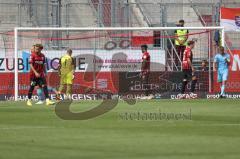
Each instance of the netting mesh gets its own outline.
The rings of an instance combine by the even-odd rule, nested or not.
[[[46,55],[47,82],[50,87],[58,88],[59,84],[59,77],[57,73],[59,58],[65,54],[68,48],[73,49],[73,56],[76,61],[76,66],[73,90],[73,94],[87,94],[96,93],[101,94],[105,93],[120,94],[124,94],[128,93],[139,94],[143,93],[145,90],[139,75],[141,71],[142,59],[142,54],[140,46],[143,44],[148,44],[148,51],[151,57],[151,71],[149,84],[152,94],[160,94],[168,96],[180,91],[182,78],[181,69],[181,59],[174,43],[176,36],[173,30],[168,30],[166,27],[166,30],[98,30],[94,31],[72,30],[63,30],[59,31],[53,30],[19,30],[17,38],[18,44],[18,92],[20,97],[24,98],[29,88],[29,70],[30,68],[29,63],[30,49],[34,44],[41,43],[44,47],[42,52]],[[214,51],[214,34],[216,30],[198,29],[200,30],[189,30],[188,39],[196,41],[196,45],[193,51],[194,55],[194,64],[197,70],[197,74],[199,81],[196,91],[205,93],[209,91],[209,81],[214,80],[209,78],[209,68]],[[4,63],[6,69],[4,77],[8,77],[4,84],[14,88],[14,76],[13,71],[14,69],[13,48],[6,57],[6,63]],[[3,93],[10,96],[14,94],[14,89],[6,89]],[[8,32],[6,36],[13,38],[13,32]],[[202,69],[202,61],[206,59],[206,66]]]

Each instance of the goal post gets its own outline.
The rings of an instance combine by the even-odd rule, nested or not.
[[[19,98],[19,92],[20,72],[18,67],[19,63],[19,56],[23,50],[30,50],[30,46],[36,43],[42,43],[49,48],[45,54],[51,54],[57,55],[59,58],[67,48],[74,48],[79,53],[76,56],[90,52],[93,54],[92,61],[101,63],[100,59],[93,59],[99,55],[109,56],[107,54],[112,54],[111,49],[115,48],[122,51],[127,48],[127,51],[139,49],[140,44],[145,44],[152,40],[156,39],[161,40],[161,46],[153,44],[149,44],[153,50],[162,49],[160,50],[165,50],[169,47],[167,45],[173,46],[174,44],[171,39],[173,39],[175,35],[167,36],[161,32],[168,31],[174,32],[174,30],[183,29],[189,30],[189,36],[197,39],[201,39],[201,43],[198,47],[198,50],[203,51],[206,42],[213,41],[213,34],[211,31],[219,30],[221,34],[222,46],[224,46],[224,27],[212,26],[210,27],[104,27],[100,28],[82,27],[63,27],[59,28],[55,27],[16,27],[14,30],[14,60],[14,98],[16,102]],[[212,50],[208,47],[209,75],[209,92],[211,89],[211,74]],[[165,69],[172,68],[178,68],[174,61],[173,56],[176,56],[171,51],[167,50],[165,54],[169,54],[169,58],[173,60],[172,66],[164,66]],[[93,64],[90,73],[92,70],[94,80],[96,80],[96,69],[109,71],[105,67],[100,68]],[[95,89],[97,84],[101,85],[101,80],[107,77],[102,77],[105,75],[101,75],[102,79],[101,78],[98,82],[94,81],[91,86]],[[162,33],[156,38],[152,33],[158,31]],[[117,72],[126,71],[126,70],[111,69],[110,71]],[[59,33],[60,36],[54,37],[53,31],[55,33]],[[163,58],[157,55],[153,59]],[[101,51],[103,48],[108,51]],[[205,34],[201,38],[200,34]],[[78,72],[81,72],[81,68],[79,68]],[[157,72],[157,67],[153,69]],[[200,58],[203,55],[199,55]],[[178,55],[176,55],[179,59]]]

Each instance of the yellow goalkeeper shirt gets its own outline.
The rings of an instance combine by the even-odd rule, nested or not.
[[[65,55],[60,58],[60,63],[61,67],[60,70],[61,74],[64,74],[73,73],[74,67],[74,63],[73,58],[69,55],[67,54]]]

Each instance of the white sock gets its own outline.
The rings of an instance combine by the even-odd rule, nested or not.
[[[225,93],[225,85],[222,85],[221,88],[221,95],[224,95]]]

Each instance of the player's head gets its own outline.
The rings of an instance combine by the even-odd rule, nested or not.
[[[41,44],[35,44],[35,51],[36,53],[40,53],[42,51],[43,47],[43,45]]]
[[[67,54],[71,56],[72,54],[72,49],[67,49]]]
[[[143,45],[141,45],[141,47],[142,53],[146,52],[148,48],[149,47],[145,44]]]
[[[179,26],[184,27],[185,22],[182,18],[180,21],[179,19]]]
[[[207,60],[202,60],[202,65],[201,63],[202,67],[206,67],[207,65]]]
[[[32,46],[30,52],[31,50],[31,53],[35,52],[35,45]]]
[[[224,47],[223,46],[219,46],[219,50],[221,54],[224,54]]]
[[[189,43],[187,43],[190,48],[193,49],[195,45],[195,42],[191,40],[189,41],[187,42]]]

